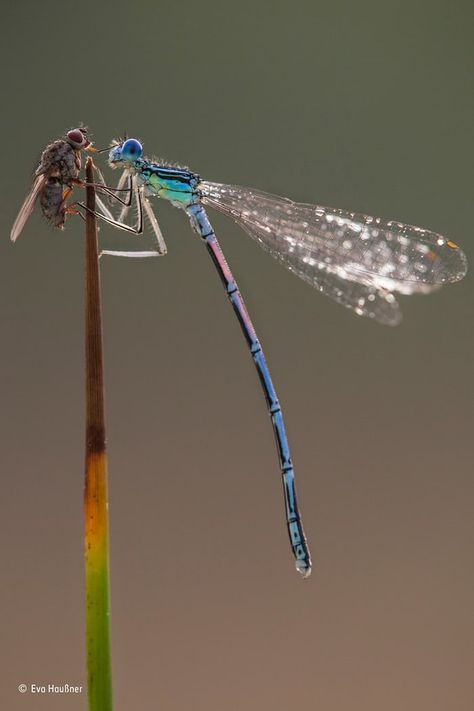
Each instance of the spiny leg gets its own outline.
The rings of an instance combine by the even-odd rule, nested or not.
[[[124,170],[118,182],[117,186],[114,190],[118,192],[124,191],[124,186],[128,180],[128,189],[130,198],[126,203],[122,201],[123,206],[119,216],[115,218],[102,201],[98,197],[98,203],[102,212],[110,219],[125,225],[125,219],[132,203],[132,190],[141,191],[142,203],[158,244],[157,251],[132,252],[104,251],[103,254],[107,254],[115,256],[128,256],[132,257],[141,256],[164,256],[167,252],[166,244],[157,220],[149,201],[144,192],[143,188],[138,187],[136,178],[132,176],[128,170]],[[100,181],[105,185],[105,180],[100,170],[95,166]],[[110,197],[116,199],[115,194]]]
[[[98,218],[119,229],[138,235],[143,234],[143,213],[141,197],[137,190],[136,195],[138,214],[136,227],[133,227],[108,216],[110,213],[102,201],[100,201],[102,210],[104,210],[104,213],[90,210],[84,203],[80,202],[75,203],[77,206],[94,215]]]
[[[311,559],[297,503],[293,467],[281,409],[261,346],[241,295],[202,205],[197,203],[187,207],[186,211],[194,229],[204,241],[238,319],[247,342],[258,373],[265,396],[274,431],[283,482],[287,527],[297,570],[304,578],[311,574]]]
[[[128,177],[132,180],[133,189],[136,193],[137,199],[141,199],[141,205],[144,209],[149,222],[157,241],[157,250],[138,252],[104,250],[102,253],[114,256],[139,257],[164,256],[167,252],[167,247],[156,217],[148,199],[144,192],[144,188],[137,185],[137,181],[134,176],[132,179],[128,171],[124,171],[117,186],[118,190],[122,189]],[[124,221],[128,212],[129,206],[124,206],[117,220],[122,224],[126,224]],[[108,218],[114,219],[109,210]]]
[[[106,185],[102,174],[98,168],[94,166],[99,179],[99,183],[88,183],[77,178],[73,180],[74,184],[84,187],[93,187],[106,194],[112,199],[121,204],[127,209],[129,208],[132,203],[132,180],[130,176],[128,188],[113,188]],[[124,200],[120,196],[115,194],[117,192],[123,192],[128,193]]]
[[[115,191],[128,193],[125,200],[121,200],[117,195],[110,193],[109,189],[105,190],[109,197],[109,203],[118,202],[127,207],[132,204],[133,194],[133,184],[130,176],[128,183],[128,188],[124,189],[125,181],[116,188],[112,189]],[[115,221],[116,219],[105,203],[97,193],[96,195],[96,201],[100,211],[110,220]],[[98,177],[100,190],[104,189],[102,186],[106,187],[104,178],[100,170],[95,165],[94,167]],[[119,223],[124,221],[119,219]]]
[[[117,188],[111,188],[106,185],[104,178],[100,170],[94,165],[94,169],[98,177],[99,183],[88,183],[78,178],[72,178],[72,184],[82,187],[86,187],[91,186],[107,194],[111,200],[112,199],[124,205],[127,209],[131,204],[133,196],[133,187],[131,175],[129,180],[129,184],[127,188],[122,188],[126,181],[123,181],[122,186]],[[116,221],[112,214],[100,197],[96,193],[96,199],[99,211],[93,213],[97,217],[106,221],[118,228],[140,234],[143,232],[143,212],[141,208],[141,204],[137,196],[139,218],[137,227],[133,228],[127,225]],[[76,214],[85,219],[84,214],[77,208],[80,207],[87,211],[91,212],[83,202],[77,202],[66,205],[67,199],[73,190],[72,185],[65,188],[63,192],[61,207],[63,214]],[[114,191],[128,193],[126,199],[124,200],[114,193]]]
[[[100,256],[104,255],[137,258],[164,256],[167,252],[166,245],[157,220],[142,187],[138,187],[136,179],[129,171],[123,171],[116,188],[111,188],[106,185],[104,177],[99,168],[94,166],[99,182],[92,185],[112,198],[123,205],[120,215],[117,220],[100,197],[96,195],[98,210],[94,214],[99,218],[118,229],[140,236],[143,232],[143,206],[157,241],[157,250],[147,251],[132,251],[102,250]],[[138,215],[137,220],[137,225],[134,227],[125,223],[124,219],[132,203],[133,192],[135,194]],[[70,212],[74,212],[83,216],[77,207],[81,207],[84,211],[89,211],[86,205],[78,201]],[[121,199],[115,192],[128,192],[126,200]],[[84,186],[88,185],[77,178],[74,183]],[[124,187],[128,180],[128,188]]]
[[[143,206],[141,193],[139,189],[135,189],[138,216],[136,228],[115,219],[100,198],[96,195],[97,204],[101,210],[93,213],[96,217],[102,220],[116,228],[140,236],[143,232]],[[143,258],[161,256],[166,254],[166,244],[163,252],[157,251],[129,251],[107,250],[102,250],[100,256],[106,255],[133,258]],[[76,205],[86,211],[91,212],[84,203],[76,203]],[[164,242],[156,219],[153,214],[160,237],[163,243]],[[161,246],[159,241],[159,248]]]
[[[158,246],[158,250],[159,254],[164,256],[167,252],[167,247],[156,217],[149,201],[145,194],[143,196],[143,204],[145,211],[147,217],[157,240]]]
[[[133,185],[131,172],[124,169],[116,187],[112,188],[106,185],[105,179],[102,173],[98,167],[94,165],[95,171],[98,177],[99,184],[93,186],[101,189],[106,188],[106,191],[121,192],[127,192],[129,197],[125,200],[118,200],[123,206],[119,215],[117,218],[113,218],[109,210],[106,211],[111,215],[111,219],[116,219],[120,222],[124,222],[126,216],[132,204],[132,195]],[[110,205],[117,201],[117,196],[108,192]],[[128,179],[128,187],[124,189],[124,187]]]
[[[128,192],[127,201],[121,201],[123,206],[121,210],[127,212],[132,203],[132,192],[133,186],[132,181],[132,177],[129,171],[124,170],[115,188],[107,188],[115,193]],[[99,183],[106,187],[107,187],[105,179],[102,173],[98,167],[94,166],[96,172],[98,176]],[[117,202],[115,194],[113,195],[109,195],[109,201],[111,205]],[[122,212],[117,219],[121,222],[123,222]],[[126,189],[125,186],[128,179],[128,186]]]
[[[117,185],[117,188],[122,188],[125,183],[127,179],[128,176],[130,175],[128,171],[124,170]],[[128,213],[129,209],[130,206],[124,206],[121,211],[119,217],[118,216],[119,221],[123,222],[125,220]]]

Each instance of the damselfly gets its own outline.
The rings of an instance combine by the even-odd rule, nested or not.
[[[387,325],[396,325],[402,317],[394,293],[406,294],[429,293],[442,285],[462,279],[467,271],[466,257],[453,241],[427,230],[344,210],[297,203],[253,189],[204,181],[188,169],[153,162],[144,157],[142,146],[137,139],[129,139],[113,145],[109,155],[109,165],[125,169],[118,188],[125,184],[126,177],[132,177],[138,208],[137,234],[143,230],[143,205],[158,239],[157,252],[122,252],[106,250],[102,253],[120,256],[153,256],[167,252],[162,236],[148,201],[151,196],[164,198],[187,213],[193,228],[204,242],[221,279],[241,326],[261,381],[275,434],[284,490],[287,526],[297,569],[305,578],[311,573],[311,561],[297,504],[293,467],[281,409],[260,344],[241,295],[206,214],[205,206],[210,206],[232,218],[266,250],[302,279],[358,314]],[[107,220],[116,226],[131,230],[124,222],[126,207],[118,220]]]

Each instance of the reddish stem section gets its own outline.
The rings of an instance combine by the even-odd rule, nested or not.
[[[92,453],[98,453],[105,450],[104,378],[103,373],[102,333],[100,281],[96,219],[92,211],[96,210],[95,192],[94,188],[90,186],[86,188],[87,193],[86,234],[86,288],[85,296],[86,304],[86,430],[86,456]],[[94,182],[93,162],[89,156],[86,163],[86,180],[89,184]]]

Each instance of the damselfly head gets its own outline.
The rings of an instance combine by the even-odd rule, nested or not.
[[[67,132],[66,138],[73,148],[77,150],[83,149],[88,147],[91,143],[87,138],[87,130],[84,128],[76,128]]]
[[[113,166],[119,163],[132,163],[142,156],[143,149],[142,144],[137,140],[132,138],[112,147],[109,154],[109,163]]]

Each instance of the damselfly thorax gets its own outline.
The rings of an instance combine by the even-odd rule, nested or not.
[[[199,175],[190,171],[186,168],[182,168],[155,163],[139,157],[128,170],[137,177],[138,187],[143,187],[146,197],[159,197],[168,201],[178,207],[182,208],[199,201],[201,194],[199,188],[201,180]],[[115,167],[112,162],[111,167]]]

